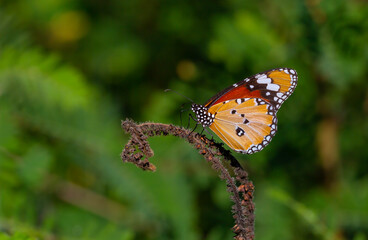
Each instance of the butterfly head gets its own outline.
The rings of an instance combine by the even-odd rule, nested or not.
[[[196,114],[197,122],[201,124],[204,127],[210,126],[213,122],[215,117],[215,114],[211,114],[205,106],[193,103],[191,107],[192,111]]]

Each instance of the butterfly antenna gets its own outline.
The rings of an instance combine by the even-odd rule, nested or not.
[[[194,103],[194,101],[188,97],[174,90],[170,89],[165,89],[164,92],[168,92],[171,91],[175,93],[180,96],[184,97],[185,98],[191,102]]]

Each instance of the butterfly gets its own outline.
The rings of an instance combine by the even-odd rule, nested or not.
[[[292,94],[296,87],[298,78],[297,73],[294,69],[286,68],[279,68],[260,73],[240,81],[221,91],[211,98],[203,105],[193,103],[191,109],[195,114],[197,123],[202,125],[204,128],[208,127],[223,141],[231,148],[236,151],[246,154],[252,154],[261,150],[268,145],[275,134],[277,129],[277,119],[276,114],[284,101]]]

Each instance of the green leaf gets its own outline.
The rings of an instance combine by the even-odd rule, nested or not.
[[[52,157],[48,149],[40,145],[36,145],[31,147],[25,155],[24,154],[23,160],[19,165],[19,171],[20,175],[24,181],[28,186],[35,187],[43,183],[42,181],[45,177],[47,173],[52,162]]]

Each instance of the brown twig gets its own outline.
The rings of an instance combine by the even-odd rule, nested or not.
[[[148,160],[154,154],[148,143],[147,138],[153,136],[170,135],[179,137],[184,139],[194,146],[204,157],[207,161],[211,163],[213,168],[220,173],[220,178],[226,181],[227,187],[227,191],[231,194],[231,199],[234,203],[232,210],[235,223],[233,230],[235,234],[234,239],[241,240],[254,240],[254,209],[253,198],[254,186],[248,179],[248,174],[231,154],[228,150],[224,149],[222,145],[208,139],[204,136],[197,133],[191,133],[191,131],[177,126],[158,123],[147,123],[137,124],[129,119],[122,122],[122,128],[131,135],[131,138],[124,148],[121,157],[124,162],[130,162],[144,170],[156,171],[156,167]],[[223,164],[222,160],[228,161],[236,176],[235,180],[231,175]]]

